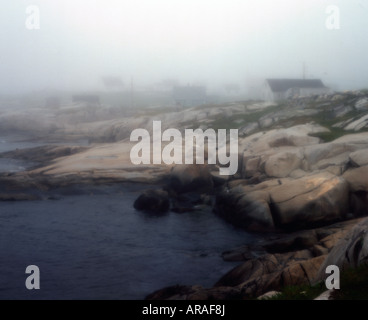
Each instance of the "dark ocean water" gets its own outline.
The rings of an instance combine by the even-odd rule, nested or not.
[[[200,284],[204,286],[211,286],[226,272],[235,265],[221,260],[220,253],[230,248],[254,241],[254,237],[227,224],[208,210],[182,214],[172,213],[160,216],[134,211],[132,204],[139,193],[126,185],[121,187],[105,188],[98,188],[90,194],[63,195],[57,200],[49,200],[26,202],[0,202],[0,299],[141,299],[149,293],[162,287],[177,284]],[[28,265],[37,265],[40,269],[41,277],[41,289],[29,291],[25,287],[25,270]]]
[[[234,228],[208,210],[179,214],[170,212],[159,216],[137,211],[133,208],[133,202],[145,186],[126,185],[76,188],[54,191],[47,195],[56,200],[45,200],[25,202],[0,202],[0,299],[143,299],[147,294],[166,286],[178,284],[199,284],[205,286],[211,286],[225,273],[237,264],[222,261],[220,254],[225,250],[256,241],[255,236]],[[40,269],[40,290],[28,290],[25,286],[26,275],[25,270],[28,265],[37,265]]]

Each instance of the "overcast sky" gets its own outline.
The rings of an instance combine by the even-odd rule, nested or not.
[[[61,89],[94,89],[101,85],[100,76],[119,75],[127,84],[132,75],[136,84],[147,84],[157,82],[165,78],[175,78],[184,83],[204,83],[213,87],[222,83],[235,82],[241,85],[250,79],[261,79],[269,77],[281,77],[298,78],[302,76],[303,60],[307,67],[307,77],[321,78],[328,84],[338,85],[342,89],[368,87],[368,0],[150,0],[2,0],[0,11],[0,92],[15,92],[48,88]],[[40,11],[40,30],[28,30],[25,23],[27,18],[26,8],[30,5],[37,5]],[[329,30],[326,26],[327,14],[326,9],[330,4],[340,8],[340,30]]]

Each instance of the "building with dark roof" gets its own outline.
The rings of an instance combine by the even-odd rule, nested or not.
[[[278,101],[286,99],[292,97],[296,96],[303,97],[307,96],[324,94],[330,92],[330,89],[326,87],[320,79],[266,79],[265,85],[264,96],[265,101]]]
[[[200,105],[206,103],[207,99],[206,88],[202,86],[175,86],[177,87],[173,87],[173,98],[174,100],[176,105],[184,107],[191,107]]]

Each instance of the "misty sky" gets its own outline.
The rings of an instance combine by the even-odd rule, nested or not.
[[[340,89],[368,87],[368,0],[184,0],[2,0],[0,11],[0,92],[20,92],[30,90],[55,89],[82,90],[99,88],[101,76],[110,75],[120,76],[127,85],[133,75],[135,83],[142,85],[158,82],[166,78],[175,78],[184,83],[203,83],[211,87],[231,82],[241,85],[250,80],[271,77],[301,77],[303,60],[307,66],[307,76],[321,78],[328,84],[338,85]],[[341,23],[339,30],[328,30],[325,25],[328,15],[325,10],[329,4],[340,7]],[[28,5],[37,5],[40,10],[40,30],[28,30],[24,24],[27,18],[26,9]]]

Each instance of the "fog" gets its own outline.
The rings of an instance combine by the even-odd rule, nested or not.
[[[165,79],[175,79],[183,84],[205,84],[210,91],[214,92],[226,83],[237,83],[243,91],[254,82],[271,77],[302,78],[305,63],[305,76],[309,78],[321,78],[325,84],[341,90],[368,87],[368,39],[366,35],[368,28],[368,1],[346,0],[289,0],[128,0],[72,0],[57,1],[37,0],[2,1],[0,13],[0,32],[1,36],[0,51],[0,93],[18,93],[39,90],[100,90],[104,88],[101,78],[108,76],[117,77],[128,87],[133,78],[135,86],[147,87],[158,83]],[[340,8],[340,29],[329,30],[326,26],[326,9],[330,4]],[[26,21],[29,16],[26,11],[29,5],[38,6],[40,13],[40,29],[27,29]]]

